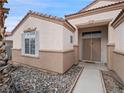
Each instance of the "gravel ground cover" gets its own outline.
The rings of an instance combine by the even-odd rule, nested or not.
[[[124,93],[124,88],[113,76],[111,72],[112,71],[102,71],[103,81],[104,79],[105,86],[107,93]]]
[[[11,74],[13,78],[14,84],[16,88],[17,93],[68,93],[71,88],[71,86],[74,82],[74,81],[83,68],[83,64],[81,63],[78,65],[74,66],[64,74],[60,74],[51,72],[43,71],[30,67],[24,66],[18,66],[16,70],[11,73]]]

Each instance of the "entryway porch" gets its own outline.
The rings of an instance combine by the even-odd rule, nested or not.
[[[104,24],[98,25],[88,25],[90,26],[86,25],[87,26],[83,25],[78,26],[78,35],[79,51],[79,60],[84,62],[99,63],[107,63],[107,52],[108,36],[108,23]]]

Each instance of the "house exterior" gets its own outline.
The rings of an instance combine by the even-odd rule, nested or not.
[[[10,61],[12,58],[12,54],[13,42],[13,37],[11,32],[7,32],[6,31],[4,40],[6,43],[6,48],[9,58]]]
[[[71,67],[74,63],[74,59],[73,40],[73,34],[75,30],[75,29],[67,20],[60,18],[52,16],[41,14],[35,12],[29,11],[25,17],[23,19],[15,28],[12,33],[13,35],[13,42],[12,57],[12,61],[15,63],[20,63],[44,69],[56,72],[63,73]]]
[[[114,70],[123,81],[124,81],[124,72],[123,74],[124,66],[124,62],[123,60],[124,56],[119,54],[123,54],[116,50],[118,50],[123,51],[123,31],[122,31],[124,26],[122,22],[121,25],[117,25],[116,27],[113,27],[112,24],[117,24],[112,22],[115,20],[117,20],[118,17],[117,17],[124,7],[124,1],[122,0],[95,0],[89,5],[78,12],[73,14],[67,15],[65,17],[76,29],[76,31],[74,33],[75,40],[74,45],[77,50],[78,50],[77,53],[79,55],[76,55],[77,63],[79,59],[80,60],[84,62],[85,62],[106,63],[108,67],[110,70]],[[122,17],[118,20],[122,21]],[[115,31],[118,30],[120,31]]]
[[[20,63],[44,69],[61,73],[63,73],[69,69],[73,64],[77,64],[80,62],[79,61],[95,63],[103,64],[107,64],[107,65],[110,70],[114,70],[123,81],[124,81],[124,72],[123,74],[124,67],[123,69],[124,64],[123,59],[124,59],[123,50],[123,29],[124,22],[123,21],[123,14],[122,10],[124,7],[124,1],[122,0],[94,0],[93,2],[84,8],[77,12],[72,14],[66,15],[65,14],[65,19],[60,18],[46,15],[30,11],[21,21],[15,28],[12,32],[13,39],[12,60],[15,63]]]
[[[115,31],[114,30],[115,34],[115,39],[116,39],[114,44],[115,45],[111,46],[110,54],[111,52],[111,60],[110,58],[111,62],[111,68],[118,74],[120,78],[124,81],[124,72],[123,74],[124,68],[124,39],[123,41],[124,37],[123,39],[124,31],[123,33],[124,29],[124,10],[121,11],[121,12],[114,21],[113,20],[112,27],[113,27]]]

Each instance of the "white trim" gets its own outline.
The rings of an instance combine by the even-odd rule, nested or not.
[[[27,54],[24,54],[21,56],[33,57],[38,58],[40,56],[38,55]]]
[[[28,36],[29,37],[26,36],[26,32],[22,33],[22,42],[21,40],[22,44],[22,48],[21,50],[22,52],[22,56],[35,57],[39,57],[39,38],[38,33],[39,32],[35,31],[35,36],[30,36],[32,37]],[[35,54],[26,54],[25,51],[25,38],[26,40],[25,35],[27,38],[31,39],[29,38],[35,38]],[[30,33],[30,32],[29,31],[29,33]]]

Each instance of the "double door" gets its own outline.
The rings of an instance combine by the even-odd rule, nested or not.
[[[89,62],[100,62],[101,60],[101,38],[99,37],[95,38],[97,37],[93,38],[84,38],[83,41],[83,60]]]

